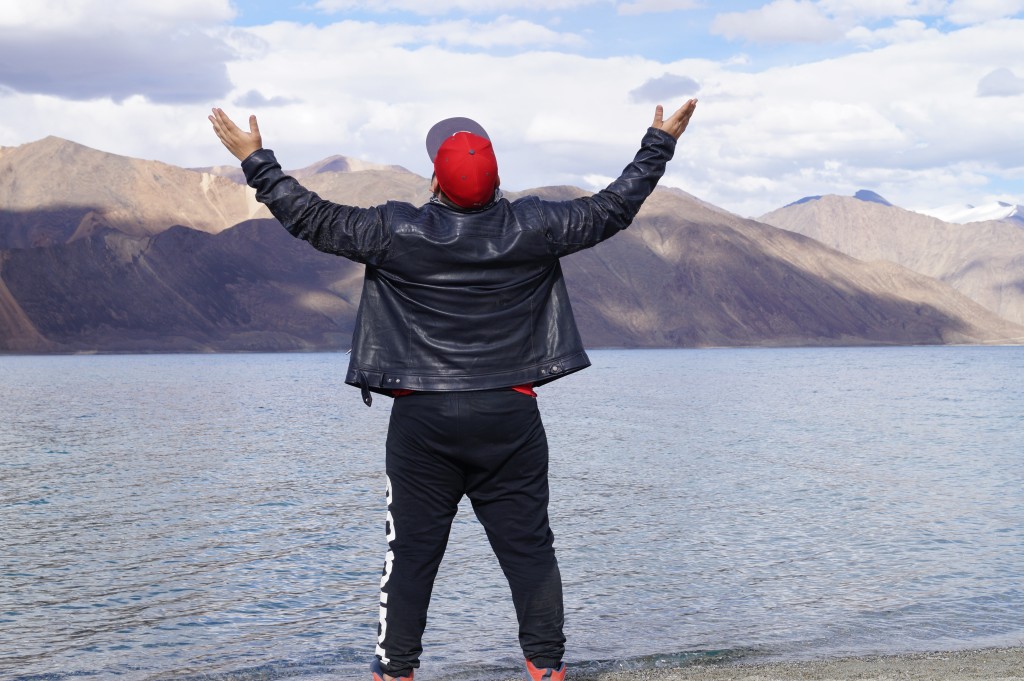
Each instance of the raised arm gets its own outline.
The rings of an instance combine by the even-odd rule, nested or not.
[[[227,149],[241,162],[254,152],[262,148],[262,139],[259,129],[257,120],[255,115],[249,115],[249,132],[241,130],[221,108],[214,108],[208,117],[213,126],[214,132]]]
[[[663,130],[678,140],[686,129],[696,107],[697,99],[690,99],[667,119],[663,119],[663,108],[660,104],[656,106],[655,116],[651,127]]]
[[[628,227],[664,173],[667,162],[673,157],[677,140],[684,132],[696,107],[696,99],[691,99],[665,120],[662,105],[656,107],[654,121],[641,142],[641,146],[633,160],[608,187],[592,196],[565,202],[541,202],[539,206],[548,241],[555,255],[560,257],[595,245]]]
[[[355,261],[374,264],[385,252],[389,243],[389,235],[383,224],[380,210],[375,208],[358,208],[327,201],[307,189],[290,176],[284,173],[271,150],[263,148],[261,136],[255,114],[249,117],[249,132],[240,129],[222,109],[214,108],[209,118],[217,136],[228,150],[240,161],[248,184],[256,190],[256,197],[292,235],[308,242],[318,250],[342,256]]]

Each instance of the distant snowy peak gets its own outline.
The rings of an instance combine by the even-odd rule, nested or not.
[[[946,222],[960,224],[987,221],[1006,221],[1024,226],[1024,205],[1017,205],[1004,202],[994,202],[978,206],[970,205],[949,205],[932,209],[919,209],[914,211]],[[874,191],[863,189],[856,192],[852,197],[862,201],[880,204],[886,206],[894,206],[890,202]],[[823,199],[822,195],[804,197],[785,206],[789,207]]]
[[[868,202],[876,203],[887,206],[892,206],[892,204],[877,193],[869,190],[859,190],[854,194],[854,198]]]
[[[1014,222],[1024,225],[1024,206],[1011,204],[1003,202],[994,202],[978,206],[969,205],[953,205],[932,209],[917,210],[919,212],[940,219],[946,222],[961,224],[984,221],[997,220],[1005,220]]]
[[[862,189],[857,191],[853,197],[861,201],[876,203],[887,206],[893,205],[874,191],[866,190]],[[785,207],[793,206],[821,199],[821,195],[803,197]]]

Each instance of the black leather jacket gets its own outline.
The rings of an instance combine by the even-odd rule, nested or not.
[[[577,330],[559,263],[560,257],[593,246],[628,226],[657,183],[674,151],[676,139],[661,130],[650,128],[634,160],[608,188],[592,196],[557,203],[530,197],[511,202],[500,197],[483,209],[468,212],[435,201],[419,207],[394,201],[372,208],[356,208],[325,201],[284,173],[270,150],[258,150],[241,163],[248,183],[257,190],[257,197],[293,236],[307,240],[320,251],[336,254],[367,265],[346,382],[362,389],[364,402],[371,404],[370,391],[391,394],[396,388],[426,391],[461,391],[491,389],[531,383],[538,386],[590,365]]]

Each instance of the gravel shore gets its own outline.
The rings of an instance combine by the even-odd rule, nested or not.
[[[789,681],[793,680],[880,681],[961,681],[974,680],[997,681],[1012,679],[1024,679],[1024,648],[1009,648],[951,652],[920,653],[899,655],[844,658],[809,661],[757,664],[735,663],[698,663],[675,669],[653,669],[607,672],[594,675],[567,675],[573,681]]]

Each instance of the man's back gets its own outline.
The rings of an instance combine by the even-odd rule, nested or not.
[[[665,120],[660,105],[636,155],[617,180],[597,195],[567,202],[545,202],[535,198],[510,203],[498,198],[497,165],[489,139],[480,125],[466,118],[447,119],[433,126],[426,139],[435,174],[430,187],[436,199],[423,208],[395,202],[367,210],[326,202],[283,173],[272,152],[264,150],[255,117],[250,117],[250,133],[244,133],[218,108],[210,119],[219,138],[242,163],[248,182],[287,230],[318,248],[367,264],[347,382],[360,388],[368,405],[371,391],[394,395],[385,452],[388,548],[382,573],[376,656],[371,665],[374,681],[411,680],[419,661],[431,592],[461,497],[468,495],[509,583],[519,625],[519,640],[530,681],[563,681],[566,674],[561,579],[548,520],[548,443],[532,387],[589,366],[573,317],[558,258],[598,243],[627,227],[657,183],[697,103],[693,99]]]
[[[655,187],[673,153],[676,138],[652,126],[645,135],[636,156],[611,185],[593,196],[554,203],[531,197],[514,202],[493,199],[477,210],[461,209],[439,200],[418,208],[398,201],[372,208],[358,208],[327,202],[284,174],[271,151],[260,149],[241,163],[248,182],[257,189],[257,196],[292,234],[323,250],[367,264],[346,383],[359,387],[368,405],[371,392],[392,394],[394,390],[445,391],[485,390],[526,384],[541,385],[590,365],[573,317],[558,258],[597,244],[627,227]]]
[[[418,208],[408,204],[390,203],[382,208],[382,218],[389,227],[390,241],[385,255],[367,269],[361,303],[362,315],[353,340],[351,378],[373,382],[372,373],[388,367],[378,387],[437,390],[494,388],[527,383],[538,384],[588,364],[574,322],[555,247],[546,233],[539,203],[529,200],[512,203],[502,199],[483,210],[466,214],[434,202]]]

